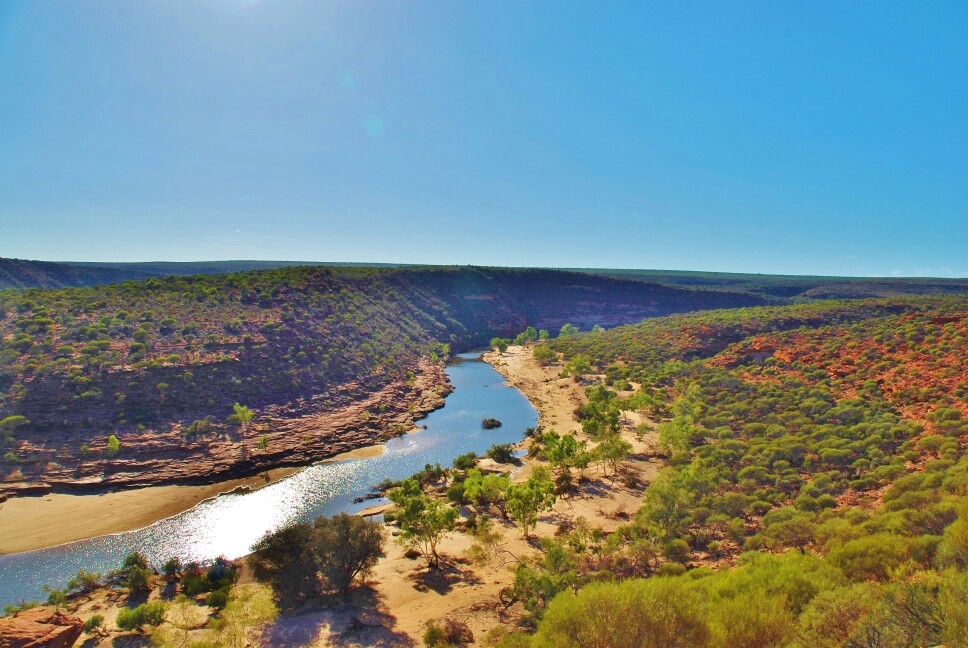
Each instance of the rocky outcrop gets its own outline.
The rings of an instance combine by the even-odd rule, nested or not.
[[[69,648],[74,645],[83,632],[83,621],[79,618],[68,614],[63,610],[47,607],[39,607],[20,612],[14,615],[0,618],[0,648]]]
[[[366,396],[340,399],[345,403],[337,408],[330,405],[334,397],[266,408],[260,414],[263,418],[244,434],[237,429],[188,441],[176,430],[127,437],[121,451],[114,457],[101,456],[79,461],[67,457],[45,463],[41,472],[20,475],[0,482],[0,502],[11,497],[59,492],[79,493],[152,486],[170,483],[212,483],[256,474],[270,468],[306,465],[365,446],[379,443],[413,430],[417,419],[444,405],[444,397],[452,391],[442,363],[422,362],[412,381],[396,381]],[[351,384],[347,391],[359,391]]]

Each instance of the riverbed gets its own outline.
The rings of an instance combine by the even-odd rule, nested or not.
[[[222,495],[205,501],[187,511],[135,531],[89,539],[41,550],[0,556],[0,606],[23,600],[43,598],[43,585],[62,587],[80,568],[104,573],[118,566],[126,553],[139,550],[156,566],[174,555],[185,561],[208,561],[220,556],[235,558],[249,553],[249,549],[263,534],[293,521],[342,512],[355,513],[381,500],[353,502],[386,478],[400,480],[423,468],[428,462],[449,466],[458,455],[473,451],[482,454],[493,444],[520,441],[526,428],[537,425],[537,412],[520,392],[506,384],[503,377],[475,353],[460,354],[446,370],[455,391],[447,397],[444,407],[429,414],[420,424],[427,427],[385,443],[383,455],[318,464],[253,492]],[[504,425],[492,430],[481,430],[481,418],[498,418]]]

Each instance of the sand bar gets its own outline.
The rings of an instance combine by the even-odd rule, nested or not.
[[[42,496],[14,498],[0,504],[0,554],[11,554],[54,546],[82,539],[138,529],[187,510],[207,499],[244,487],[258,489],[302,470],[297,467],[277,468],[258,475],[205,485],[167,485],[95,494],[50,494]],[[382,455],[383,446],[369,446],[333,457],[327,461],[363,458]]]

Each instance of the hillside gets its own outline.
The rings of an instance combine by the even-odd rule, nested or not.
[[[752,293],[771,299],[776,303],[793,303],[816,299],[870,298],[910,295],[951,294],[968,294],[968,279],[877,277],[868,278],[860,277],[806,276],[683,271],[620,269],[591,269],[569,268],[568,270],[604,276],[655,283],[671,286]]]
[[[752,294],[776,304],[792,303],[820,299],[889,297],[907,295],[952,294],[968,294],[968,279],[912,278],[880,278],[807,276],[629,269],[564,268],[560,270],[675,287]],[[11,289],[87,287],[170,276],[183,276],[232,273],[303,266],[392,268],[397,267],[421,268],[402,264],[239,260],[187,262],[50,262],[0,258],[0,290]]]
[[[458,268],[391,269],[298,267],[222,275],[157,278],[93,288],[0,293],[0,328],[3,340],[0,380],[0,420],[5,420],[7,490],[140,485],[178,479],[211,479],[285,463],[304,463],[408,429],[416,415],[438,406],[446,387],[441,366],[449,351],[479,346],[495,335],[515,334],[529,325],[556,330],[565,323],[612,326],[675,312],[762,303],[754,296],[682,289],[555,271]],[[255,411],[253,428],[231,418],[235,402]],[[118,438],[118,446],[108,445],[112,434]]]
[[[689,645],[830,646],[964,645],[968,635],[968,457],[968,298],[940,297],[856,301],[695,313],[652,320],[604,332],[562,337],[546,345],[558,353],[563,373],[587,384],[588,403],[574,410],[585,434],[605,444],[629,411],[654,421],[668,465],[646,489],[633,520],[601,541],[576,547],[569,536],[543,545],[531,581],[550,585],[529,608],[523,626],[538,629],[532,637],[517,635],[506,646],[626,645],[621,637],[646,636],[648,645],[666,645],[662,637],[687,636]],[[671,602],[660,615],[650,611],[660,602]],[[600,618],[622,618],[613,628]]]
[[[54,262],[0,258],[0,290],[11,289],[90,287],[126,281],[137,281],[154,277],[179,276],[189,276],[199,274],[217,274],[281,268],[306,265],[389,267],[393,264],[316,263],[292,261],[253,261],[249,260],[196,262]]]

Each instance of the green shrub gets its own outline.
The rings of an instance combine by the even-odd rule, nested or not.
[[[84,623],[84,632],[90,634],[99,629],[103,628],[104,622],[104,617],[99,614],[95,614]]]
[[[140,631],[144,626],[159,626],[164,620],[166,607],[164,603],[158,601],[145,603],[133,609],[127,608],[123,608],[117,615],[116,622],[119,629],[126,630],[136,630]]]
[[[682,648],[707,645],[710,638],[710,630],[701,598],[686,582],[673,578],[654,578],[643,580],[631,580],[614,583],[594,583],[580,590],[577,595],[567,592],[558,595],[547,608],[532,642],[532,646],[553,648],[584,648],[588,646],[607,646],[611,648]]]

